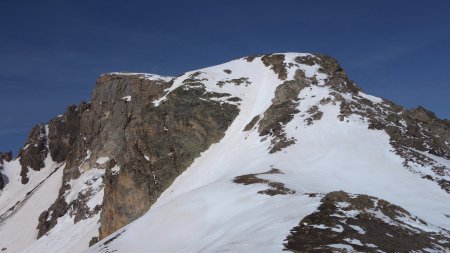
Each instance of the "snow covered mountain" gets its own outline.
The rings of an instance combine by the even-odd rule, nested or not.
[[[450,252],[450,121],[438,119],[433,113],[421,108],[407,110],[389,101],[366,94],[350,80],[334,58],[316,54],[285,53],[247,57],[219,65],[189,72],[179,77],[168,77],[138,73],[109,73],[99,77],[90,102],[68,107],[67,112],[46,124],[36,125],[16,159],[7,154],[0,154],[1,191],[0,200],[0,252],[261,252]]]

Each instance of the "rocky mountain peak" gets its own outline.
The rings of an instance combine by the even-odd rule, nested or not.
[[[301,250],[319,247],[331,251],[339,245],[358,250],[369,250],[374,245],[387,252],[392,249],[379,244],[388,237],[370,229],[374,222],[384,230],[402,227],[397,234],[410,234],[408,241],[420,238],[420,243],[409,247],[404,239],[396,242],[406,249],[421,250],[427,247],[442,249],[447,245],[450,211],[444,203],[450,199],[450,124],[423,108],[407,110],[392,102],[366,94],[348,76],[335,59],[321,54],[285,53],[244,57],[222,64],[188,72],[178,77],[170,77],[141,73],[115,72],[101,75],[97,80],[90,101],[68,107],[66,113],[32,129],[17,159],[8,161],[2,171],[9,179],[0,197],[0,225],[0,238],[8,238],[1,246],[8,252],[44,252],[52,244],[52,251],[63,252],[68,249],[79,252],[94,244],[90,252],[178,252],[214,252],[239,248],[243,251],[255,251],[261,245],[260,251]],[[32,228],[20,238],[27,243],[15,244],[19,236],[9,232],[17,220],[32,220]],[[336,218],[321,219],[329,214],[342,215],[357,211],[362,215]],[[348,232],[352,227],[347,221],[367,231],[364,237],[357,230]],[[327,245],[318,246],[317,238],[327,238]],[[421,224],[417,217],[425,220],[427,228],[414,229]],[[339,224],[346,233],[336,235],[335,229]],[[144,243],[133,245],[128,244],[129,237]],[[388,216],[390,221],[375,215],[380,212]],[[303,244],[302,238],[309,238],[309,244]],[[158,238],[147,245],[148,238]],[[189,240],[182,239],[192,234]]]

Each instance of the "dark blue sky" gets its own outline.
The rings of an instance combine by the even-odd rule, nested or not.
[[[31,127],[37,123],[44,122],[65,111],[67,105],[89,100],[94,83],[100,73],[115,71],[130,71],[177,75],[190,70],[217,64],[246,55],[277,52],[321,52],[337,58],[352,79],[356,81],[367,93],[387,98],[409,108],[422,105],[444,118],[450,118],[450,1],[303,1],[211,1],[33,1],[1,0],[0,8],[0,150],[12,150],[16,154]]]

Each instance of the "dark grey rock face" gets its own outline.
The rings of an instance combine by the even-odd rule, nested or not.
[[[218,103],[207,98],[216,94],[207,94],[199,81],[196,88],[187,89],[179,88],[170,93],[165,101],[156,108],[152,103],[153,99],[138,101],[136,106],[140,113],[135,113],[126,120],[125,135],[125,152],[121,152],[123,159],[117,160],[121,166],[121,171],[118,177],[106,172],[105,196],[103,204],[102,223],[100,238],[103,238],[126,224],[142,215],[155,202],[157,197],[168,187],[177,176],[187,168],[200,153],[208,148],[211,144],[220,140],[226,130],[238,113],[237,107],[232,105]]]
[[[87,111],[90,107],[90,103],[83,103],[78,106],[73,105],[69,106],[65,114],[50,121],[49,126],[49,132],[48,136],[49,142],[49,147],[51,156],[54,161],[59,163],[65,161],[69,153],[73,152],[73,147],[79,138],[81,118],[83,112]]]
[[[64,170],[63,185],[59,193],[59,197],[49,209],[42,213],[39,219],[39,237],[55,226],[58,218],[68,213],[75,215],[75,222],[93,215],[101,211],[101,207],[94,209],[94,213],[89,212],[85,202],[86,197],[82,194],[70,204],[65,202],[65,192],[71,189],[69,183],[71,179],[77,179],[82,172],[98,166],[95,161],[102,156],[110,157],[114,162],[120,161],[121,165],[125,163],[129,143],[126,138],[127,126],[134,114],[137,119],[142,112],[141,102],[146,105],[162,94],[163,89],[171,84],[148,80],[135,75],[102,75],[97,81],[91,103],[83,103],[78,106],[70,106],[65,114],[49,122],[49,147],[53,160],[60,162],[65,161],[66,165]],[[121,98],[131,95],[133,100],[127,101]],[[109,174],[111,167],[103,167]],[[117,189],[121,191],[126,191],[130,194],[129,189]],[[133,204],[129,203],[131,210]],[[91,159],[86,159],[92,154]],[[120,208],[113,205],[112,208]]]

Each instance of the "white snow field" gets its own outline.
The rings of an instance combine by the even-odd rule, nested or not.
[[[46,167],[42,171],[37,173],[33,171],[35,175],[30,178],[30,182],[24,186],[20,183],[20,165],[18,161],[14,161],[6,164],[4,171],[9,178],[15,179],[5,186],[10,188],[3,189],[0,198],[1,202],[1,214],[5,214],[10,217],[5,217],[7,222],[0,222],[0,235],[1,247],[6,248],[11,252],[20,252],[28,245],[35,241],[38,233],[37,228],[39,215],[51,205],[57,197],[62,181],[63,166],[54,173],[45,179],[53,170],[57,168],[56,164],[47,162],[50,159],[46,159]],[[19,202],[14,211],[8,213],[7,209],[17,202]],[[35,186],[37,188],[26,198],[26,193],[32,190]]]

